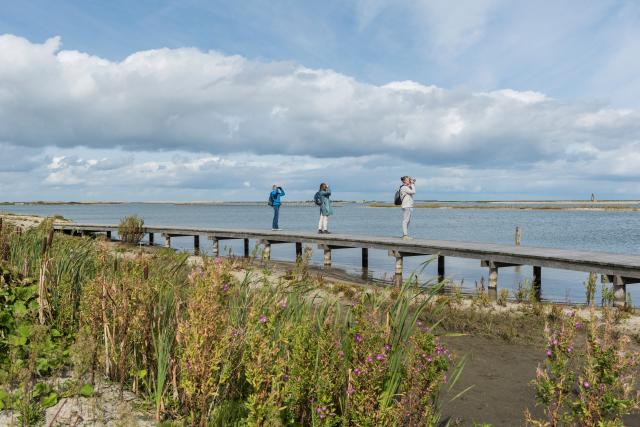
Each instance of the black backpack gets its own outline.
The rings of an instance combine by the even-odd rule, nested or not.
[[[319,191],[315,193],[314,198],[314,203],[319,206],[323,205],[322,204],[321,196]]]
[[[394,204],[398,206],[401,205],[402,205],[403,197],[401,192],[401,188],[404,186],[402,184],[397,191],[396,191],[394,199]]]
[[[270,193],[268,200],[268,204],[269,206],[273,206],[275,198],[273,194],[274,193]]]

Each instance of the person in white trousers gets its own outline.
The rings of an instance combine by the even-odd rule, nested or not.
[[[403,240],[411,239],[409,236],[409,226],[414,204],[414,200],[413,198],[416,192],[415,182],[417,181],[413,178],[408,176],[403,176],[401,180],[403,184],[400,190],[402,203],[403,217],[402,227],[403,231]]]

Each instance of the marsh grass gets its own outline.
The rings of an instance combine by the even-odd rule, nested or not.
[[[140,217],[136,215],[133,215],[122,218],[118,227],[118,233],[122,242],[130,244],[137,244],[141,241],[144,236],[143,225],[144,227],[144,220]]]

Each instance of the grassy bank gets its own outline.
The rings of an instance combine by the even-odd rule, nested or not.
[[[639,364],[614,326],[623,314],[608,309],[585,320],[583,328],[572,334],[568,325],[578,326],[575,312],[529,302],[514,310],[495,310],[482,293],[468,301],[455,294],[439,296],[437,286],[429,292],[407,284],[401,288],[368,288],[329,282],[309,271],[304,260],[286,271],[274,272],[270,266],[234,258],[205,258],[190,264],[188,255],[164,249],[143,253],[132,247],[117,251],[107,242],[54,234],[47,221],[40,226],[17,234],[13,228],[0,230],[1,289],[0,300],[0,412],[18,425],[36,425],[52,421],[68,399],[94,398],[103,382],[108,382],[123,396],[129,391],[138,397],[139,407],[154,421],[166,425],[436,425],[443,420],[442,410],[459,392],[450,391],[465,370],[446,345],[448,334],[461,332],[517,342],[534,338],[552,353],[540,359],[540,374],[534,381],[531,404],[537,399],[545,410],[527,417],[531,425],[563,416],[568,425],[593,425],[605,419],[614,422],[639,407],[632,375]],[[585,388],[585,381],[599,386]],[[522,407],[520,421],[527,416]]]

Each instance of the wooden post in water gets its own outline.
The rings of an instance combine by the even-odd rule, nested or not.
[[[154,233],[148,233],[149,235],[149,245],[152,246],[154,245]]]
[[[331,248],[327,246],[325,246],[324,249],[324,266],[331,266],[332,262],[331,255]]]
[[[302,257],[302,242],[297,242],[295,243],[296,253],[296,261],[300,260]]]
[[[437,261],[437,267],[438,281],[440,282],[444,280],[445,276],[445,257],[440,255],[439,254]]]
[[[619,275],[614,275],[612,278],[614,297],[613,303],[615,307],[622,308],[626,307],[626,285],[625,281],[623,277]]]
[[[534,291],[535,296],[538,301],[541,299],[541,266],[533,266],[532,287]]]
[[[106,233],[106,239],[109,241],[113,240],[112,239],[112,232],[109,230],[107,230]]]
[[[249,258],[249,239],[245,239],[247,238],[243,239],[244,245],[244,256],[245,258]]]
[[[488,288],[497,288],[498,276],[498,267],[492,262],[490,262],[489,265]]]
[[[164,239],[164,247],[170,248],[171,246],[171,235],[164,233],[162,235]]]
[[[516,226],[515,231],[515,245],[519,246],[521,243],[521,230],[519,226]]]
[[[213,256],[215,257],[219,257],[219,240],[215,238],[212,238],[213,244]]]
[[[398,253],[395,257],[395,267],[394,284],[397,286],[401,286],[403,281],[403,256]]]
[[[362,269],[368,269],[368,248],[362,248],[361,251],[361,263]]]
[[[264,245],[263,254],[262,252],[263,260],[263,261],[267,261],[270,260],[271,250],[271,243],[268,241],[262,241],[262,242]]]
[[[194,253],[195,255],[199,255],[200,253],[200,237],[199,235],[195,235],[194,238]]]

